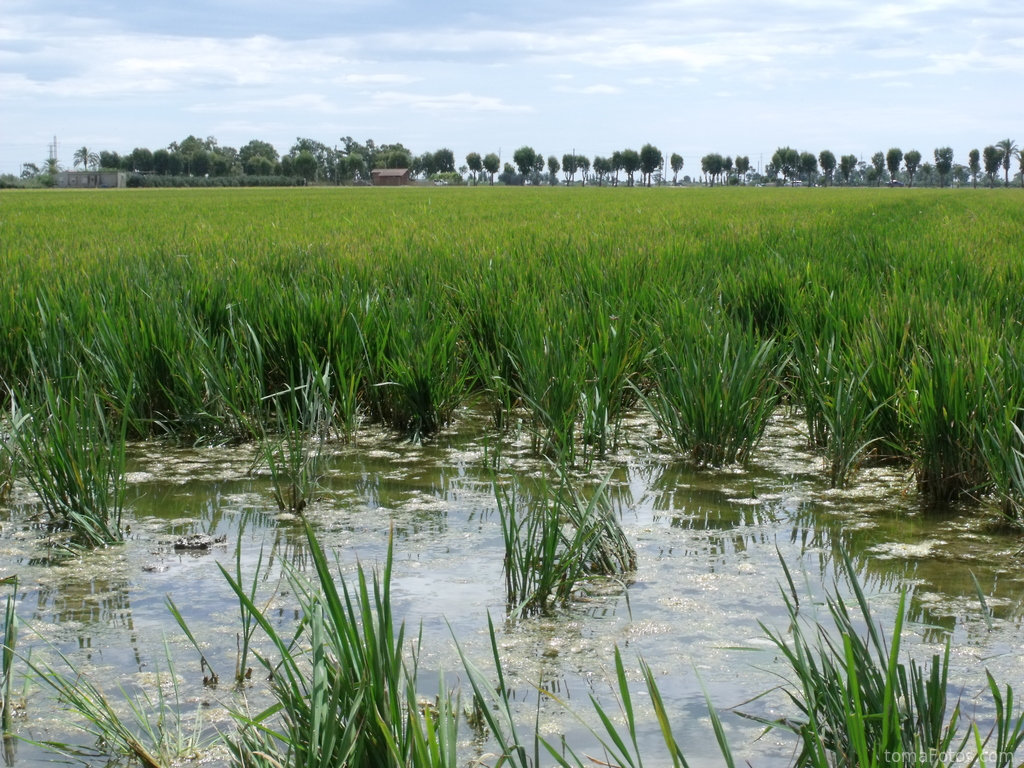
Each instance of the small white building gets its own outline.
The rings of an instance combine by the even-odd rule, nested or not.
[[[56,183],[57,188],[86,189],[111,188],[126,188],[128,173],[120,171],[62,171],[57,174]]]

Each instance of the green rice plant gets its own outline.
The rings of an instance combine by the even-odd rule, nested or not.
[[[602,305],[595,313],[590,343],[586,349],[588,368],[586,382],[581,394],[582,438],[585,458],[602,457],[610,450],[617,448],[621,418],[632,391],[628,387],[629,378],[634,375],[644,354],[643,339],[639,336],[634,309],[628,305],[617,314],[612,313],[610,306]]]
[[[491,262],[469,273],[465,284],[452,293],[456,311],[465,317],[464,332],[469,350],[470,370],[474,379],[474,387],[482,392],[497,429],[504,430],[509,426],[511,413],[516,403],[516,370],[510,351],[514,322],[509,309],[514,306],[516,297],[515,285],[498,265]]]
[[[16,452],[12,444],[12,437],[6,434],[0,434],[0,503],[6,501],[13,489],[16,472]]]
[[[123,541],[122,520],[125,492],[125,453],[127,420],[113,421],[100,398],[89,392],[80,375],[57,385],[46,378],[40,386],[42,402],[25,410],[16,404],[13,428],[13,440],[18,453],[18,462],[53,523],[58,529],[71,531],[74,541],[90,546],[102,546]]]
[[[880,622],[872,614],[849,557],[844,555],[844,572],[853,588],[860,615],[858,620],[842,598],[833,594],[826,598],[832,629],[802,615],[796,603],[782,591],[791,622],[786,633],[761,627],[780,650],[793,675],[787,694],[801,715],[772,721],[753,716],[754,720],[795,733],[800,738],[801,750],[795,762],[796,766],[882,766],[905,760],[915,765],[942,765],[939,756],[962,753],[971,731],[961,734],[959,703],[950,712],[947,699],[950,641],[942,654],[934,654],[928,664],[920,665],[914,660],[900,661],[902,636],[907,608],[905,590],[901,596],[890,641],[886,642]],[[864,622],[866,633],[858,632],[858,622]]]
[[[409,297],[393,296],[382,298],[377,308],[374,353],[370,369],[379,377],[374,384],[373,400],[379,418],[391,427],[408,434],[413,441],[430,436],[449,424],[468,391],[469,377],[465,356],[460,342],[461,322],[451,316],[430,295],[421,294]]]
[[[901,315],[895,304],[881,312],[879,317],[872,317],[859,328],[853,341],[851,353],[863,361],[870,361],[870,366],[865,369],[864,385],[873,417],[869,434],[875,440],[870,447],[876,459],[909,460],[914,442],[910,426],[901,411],[907,397],[908,381],[915,343],[908,315]]]
[[[280,511],[302,512],[312,499],[323,473],[323,448],[334,420],[330,388],[331,380],[329,364],[325,364],[323,370],[310,374],[305,385],[271,395],[277,419],[277,436],[264,436],[253,470],[264,462],[270,471],[274,497]]]
[[[796,356],[798,379],[812,443],[823,449],[826,468],[831,487],[844,487],[868,449],[879,438],[872,438],[874,418],[882,404],[872,407],[872,398],[866,384],[872,365],[859,360],[833,336],[810,349],[802,346]]]
[[[986,374],[994,364],[990,351],[990,340],[958,323],[951,323],[932,330],[912,359],[904,413],[912,428],[915,440],[915,466],[918,485],[926,503],[939,504],[955,501],[967,493],[982,491],[990,481],[978,442],[976,425],[990,421],[993,404],[985,399]]]
[[[531,311],[521,306],[512,337],[511,355],[515,368],[516,394],[530,412],[529,426],[533,450],[563,464],[573,465],[577,456],[576,433],[587,378],[588,362],[582,351],[583,340],[571,330],[579,322],[570,309],[556,320],[541,308]]]
[[[494,768],[507,765],[517,768],[539,768],[540,743],[538,729],[534,729],[533,761],[527,747],[517,728],[515,715],[511,705],[503,668],[498,651],[497,638],[492,618],[488,612],[488,626],[491,651],[498,684],[492,685],[480,668],[467,657],[457,639],[455,645],[473,692],[475,711],[487,726],[500,751]]]
[[[781,396],[779,381],[786,359],[774,341],[725,323],[718,322],[698,327],[692,324],[675,339],[666,337],[654,365],[654,392],[641,394],[642,401],[664,433],[678,450],[699,466],[745,463],[760,440]]]
[[[142,687],[132,694],[120,685],[118,691],[123,702],[116,703],[88,677],[81,674],[64,654],[54,650],[62,663],[70,672],[63,672],[48,663],[27,662],[37,679],[56,693],[60,702],[81,718],[74,725],[95,739],[94,746],[86,748],[59,742],[41,742],[44,746],[62,755],[89,758],[101,756],[136,760],[147,768],[163,768],[183,759],[196,760],[220,738],[204,728],[201,707],[197,707],[190,713],[186,698],[179,688],[175,669],[169,648],[165,643],[166,674],[156,667],[157,680],[152,692]],[[165,692],[165,687],[171,688],[170,697]]]
[[[984,398],[991,416],[984,421],[974,421],[975,439],[981,452],[995,498],[1005,520],[1016,525],[1024,525],[1024,430],[1024,390],[1020,387],[1024,376],[1024,367],[1016,351],[1016,344],[1003,339],[998,365],[986,374],[984,385]]]
[[[984,768],[988,768],[983,753],[994,753],[996,758],[993,768],[1014,768],[1014,755],[1024,743],[1024,711],[1018,712],[1013,709],[1013,691],[1010,685],[1005,686],[1005,698],[992,674],[986,670],[987,683],[995,706],[996,715],[993,728],[983,742],[980,739],[980,734],[975,723],[976,743],[982,743],[978,750],[979,764]],[[986,750],[994,731],[996,737],[995,744]]]
[[[566,604],[587,580],[600,576],[617,577],[636,569],[636,555],[607,502],[607,478],[587,500],[573,487],[563,468],[560,488],[552,492],[543,484],[537,496],[530,498],[515,484],[509,491],[494,481],[495,494],[505,547],[504,566],[507,605],[511,616],[516,617],[551,613],[557,606]]]
[[[242,731],[232,739],[236,756],[244,757],[267,746],[272,739],[280,742],[272,762],[302,766],[378,766],[421,765],[414,760],[427,760],[424,766],[445,764],[457,741],[458,704],[448,701],[438,704],[431,713],[421,713],[416,695],[417,657],[406,657],[404,625],[395,626],[391,607],[390,588],[393,551],[390,543],[382,575],[374,573],[371,582],[361,565],[358,569],[358,586],[351,591],[343,575],[331,568],[311,526],[307,522],[306,531],[315,574],[315,582],[290,569],[287,577],[300,605],[302,620],[293,634],[281,634],[275,618],[256,607],[244,585],[220,565],[223,576],[274,647],[277,658],[257,653],[257,658],[271,675],[271,690],[277,703],[255,717],[236,712]],[[441,688],[442,699],[451,695]]]
[[[5,578],[3,582],[12,584],[12,594],[7,597],[2,633],[3,643],[0,649],[0,725],[4,739],[12,732],[12,720],[15,704],[13,697],[14,664],[16,647],[18,636],[18,621],[16,613],[16,602],[18,586],[17,576]]]

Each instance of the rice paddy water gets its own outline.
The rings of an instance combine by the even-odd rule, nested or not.
[[[754,762],[773,765],[883,763],[882,750],[1014,751],[1019,710],[1004,686],[1018,681],[1024,654],[1020,511],[1024,503],[1021,210],[1011,195],[950,190],[296,189],[0,196],[0,368],[5,398],[0,455],[0,577],[9,577],[3,679],[8,762],[41,765],[54,749],[102,763],[111,755],[164,765],[189,755],[243,765],[514,763],[518,765]],[[103,738],[76,730],[55,697],[93,714]]]

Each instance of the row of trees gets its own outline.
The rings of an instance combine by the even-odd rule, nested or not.
[[[923,177],[927,184],[937,178],[939,186],[946,186],[952,181],[962,185],[972,182],[975,187],[983,170],[991,186],[995,186],[1001,169],[1005,185],[1009,186],[1011,162],[1016,159],[1019,165],[1020,183],[1024,188],[1024,153],[1012,139],[1004,139],[980,151],[973,148],[968,154],[967,165],[954,163],[954,150],[949,147],[936,148],[933,152],[934,163],[923,161],[922,153],[916,150],[904,152],[899,148],[891,148],[886,152],[876,152],[867,163],[853,155],[845,155],[838,159],[830,150],[824,150],[816,157],[811,153],[784,147],[777,149],[765,171],[765,178],[776,182],[781,175],[783,183],[792,183],[797,180],[814,184],[820,175],[827,186],[835,183],[837,170],[842,183],[848,184],[901,185],[905,183],[911,186]],[[705,166],[705,173],[711,174],[712,184],[715,178],[714,172]],[[718,155],[706,156],[705,161]],[[716,165],[721,172],[722,162]]]
[[[549,155],[546,159],[531,146],[522,146],[513,153],[514,165],[506,162],[499,180],[509,185],[524,184],[559,184],[558,173],[562,172],[564,183],[574,184],[578,172],[581,184],[586,185],[588,179],[602,186],[606,181],[614,185],[619,184],[619,174],[625,172],[628,186],[634,186],[638,180],[640,185],[650,186],[663,180],[665,161],[663,153],[649,142],[639,150],[627,149],[613,152],[610,156],[595,156],[592,161],[587,156],[573,152],[562,155],[560,161],[556,155]],[[675,175],[674,183],[685,162],[680,155],[673,153],[669,161]],[[490,155],[496,164],[501,161],[495,156]]]
[[[574,152],[546,157],[527,144],[514,151],[512,161],[502,164],[499,154],[470,152],[458,168],[453,151],[447,148],[415,155],[400,143],[377,145],[372,139],[361,143],[346,135],[333,147],[308,138],[298,138],[287,154],[279,155],[273,144],[255,139],[239,149],[220,145],[213,136],[202,139],[191,136],[160,149],[137,148],[126,154],[80,147],[73,155],[74,168],[119,170],[133,173],[215,178],[241,175],[297,177],[313,182],[339,183],[368,181],[375,168],[409,168],[413,176],[459,184],[468,179],[474,183],[501,181],[507,185],[575,183],[618,184],[622,172],[628,186],[666,183],[668,168],[672,171],[671,183],[676,184],[685,161],[678,153],[667,156],[649,142],[639,150],[627,149],[591,158]],[[761,173],[753,171],[749,157],[711,153],[700,159],[703,183],[777,183],[888,185],[977,183],[983,171],[992,187],[1003,173],[1003,183],[1009,186],[1011,162],[1019,161],[1020,183],[1024,187],[1024,152],[1009,138],[979,150],[970,150],[966,164],[955,163],[951,147],[935,148],[933,163],[924,159],[920,151],[892,148],[865,161],[852,154],[838,157],[827,149],[815,154],[781,146]],[[24,164],[22,178],[52,177],[62,168],[52,156],[41,165]]]

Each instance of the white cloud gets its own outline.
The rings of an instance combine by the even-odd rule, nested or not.
[[[416,110],[429,111],[510,112],[531,112],[533,107],[526,105],[515,105],[507,104],[499,98],[488,96],[480,96],[469,93],[461,93],[446,95],[433,95],[399,92],[383,92],[372,95],[372,101],[379,106],[400,106]]]

